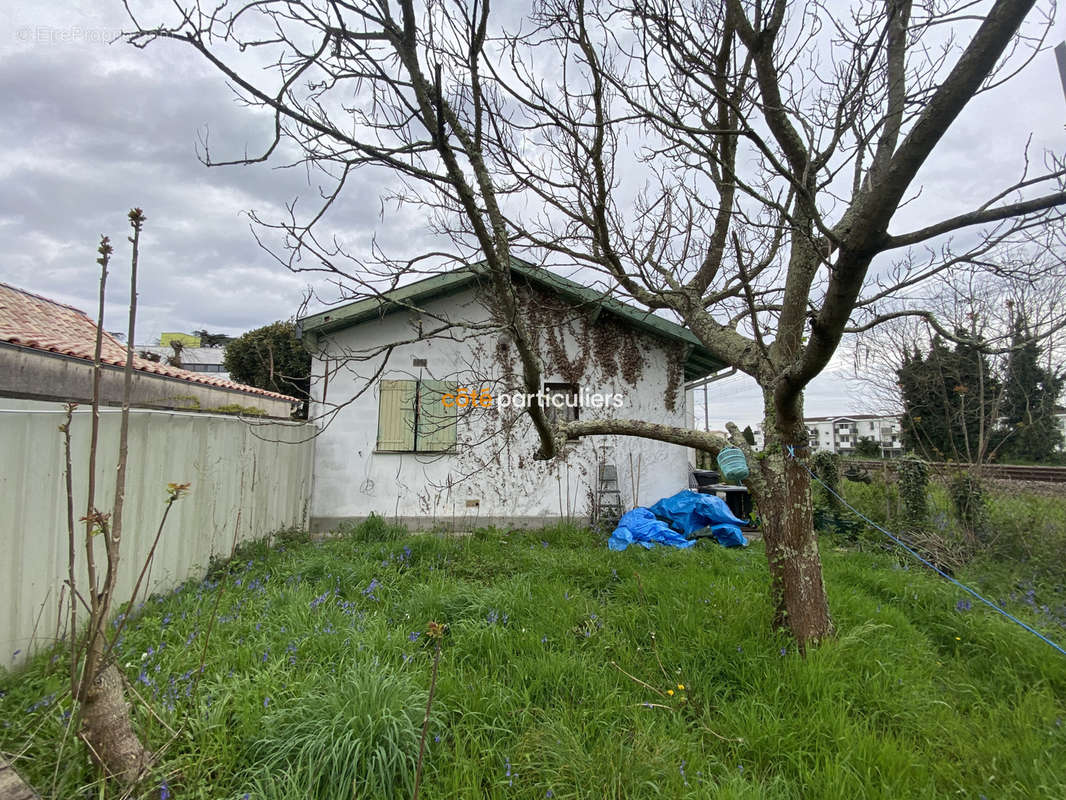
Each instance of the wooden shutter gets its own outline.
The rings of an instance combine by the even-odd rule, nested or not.
[[[377,451],[413,451],[415,443],[415,410],[416,382],[412,380],[382,380],[379,384],[379,403]]]
[[[441,452],[451,450],[456,444],[457,405],[445,406],[442,399],[445,394],[455,395],[458,389],[456,382],[425,380],[420,382],[417,446],[417,451],[432,452]]]

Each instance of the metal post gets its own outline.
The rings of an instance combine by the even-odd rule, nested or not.
[[[1066,42],[1062,42],[1055,47],[1055,53],[1061,82],[1063,87],[1064,97],[1066,97]]]
[[[705,431],[709,431],[709,418],[708,383],[704,383],[703,387],[704,403]]]

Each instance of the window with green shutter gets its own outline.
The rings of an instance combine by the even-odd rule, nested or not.
[[[385,452],[449,452],[456,443],[457,408],[454,404],[449,407],[443,403],[443,395],[456,393],[458,389],[456,382],[424,380],[382,380],[379,385],[379,404],[377,450]]]
[[[455,403],[446,406],[443,401],[443,396],[449,394],[454,396],[458,389],[456,382],[426,380],[418,382],[418,417],[416,429],[416,451],[429,452],[439,452],[451,450],[456,442],[457,407]]]
[[[417,394],[417,382],[409,380],[381,380],[379,386],[379,405],[377,450],[406,452],[414,450],[415,438],[415,401]]]

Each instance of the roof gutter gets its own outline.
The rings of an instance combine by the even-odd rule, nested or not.
[[[701,388],[719,380],[735,375],[739,371],[735,366],[725,371],[719,371],[700,379],[685,384],[686,391]]]
[[[704,430],[709,432],[709,400],[707,388],[710,384],[736,374],[738,370],[735,366],[725,371],[720,371],[693,382],[685,384],[686,392],[702,388],[704,396]],[[695,422],[693,419],[693,427],[695,427]]]

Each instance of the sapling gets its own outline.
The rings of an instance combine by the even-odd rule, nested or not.
[[[101,269],[97,326],[92,372],[92,402],[88,466],[84,542],[87,591],[83,594],[78,589],[71,442],[71,425],[76,404],[67,405],[66,423],[60,428],[64,436],[67,505],[71,664],[70,669],[71,693],[77,710],[74,720],[94,762],[109,776],[129,785],[140,779],[151,764],[152,755],[134,731],[124,678],[111,652],[132,608],[157,547],[171,506],[187,491],[189,484],[170,483],[160,525],[118,627],[109,639],[105,628],[115,605],[122,543],[128,452],[128,430],[133,377],[133,352],[137,298],[137,275],[140,235],[146,216],[136,207],[128,215],[132,231],[131,288],[114,503],[110,513],[96,508],[96,468],[100,437],[100,412],[103,336],[103,317],[108,269],[113,249],[107,236],[101,238],[97,262]],[[97,566],[97,536],[102,539],[105,561],[102,579]],[[89,613],[83,634],[78,628],[77,603]]]

